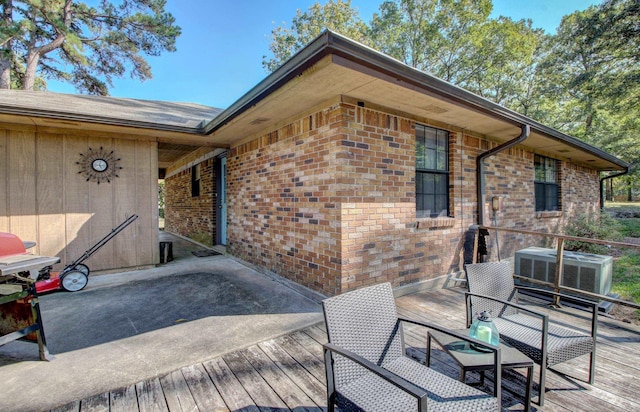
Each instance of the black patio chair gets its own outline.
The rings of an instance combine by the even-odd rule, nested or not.
[[[490,312],[501,339],[522,352],[540,366],[539,387],[539,406],[544,404],[545,381],[546,369],[579,356],[590,354],[589,383],[594,383],[597,325],[597,302],[590,301],[571,296],[572,301],[578,301],[591,309],[592,315],[590,334],[573,328],[569,328],[550,322],[549,315],[543,314],[518,304],[518,290],[526,290],[541,294],[567,296],[558,293],[533,287],[516,286],[514,281],[512,265],[508,261],[466,264],[468,290],[466,294],[467,328],[471,324],[474,314],[486,311]]]
[[[329,343],[324,345],[324,352],[327,382],[327,402],[329,411],[333,412],[336,405],[343,411],[479,411],[500,409],[500,389],[501,373],[499,348],[434,325],[398,317],[390,283],[385,283],[360,289],[324,300],[323,307]],[[406,356],[402,326],[403,322],[422,326],[449,334],[484,347],[493,353],[495,359],[494,374],[495,378],[494,397],[438,372]]]

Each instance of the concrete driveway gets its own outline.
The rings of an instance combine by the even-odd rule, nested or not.
[[[263,275],[227,256],[183,259],[149,270],[91,277],[85,290],[73,293],[58,292],[43,296],[40,300],[48,348],[54,358],[51,362],[38,361],[37,344],[26,342],[13,342],[0,347],[0,410],[44,410],[111,389],[122,387],[218,356],[235,349],[245,347],[322,321],[319,296],[274,277]]]

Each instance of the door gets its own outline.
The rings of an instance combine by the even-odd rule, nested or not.
[[[223,245],[227,245],[227,213],[226,190],[226,175],[227,157],[220,158],[220,177],[218,189],[218,196],[219,202],[218,206],[219,210],[219,221],[218,219],[219,227],[219,243]]]

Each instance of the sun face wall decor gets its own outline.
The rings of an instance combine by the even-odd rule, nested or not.
[[[102,182],[110,183],[115,177],[119,177],[118,171],[122,169],[118,164],[121,159],[116,157],[113,150],[108,151],[101,147],[97,150],[94,150],[90,147],[87,152],[80,154],[80,160],[76,162],[80,167],[78,174],[83,174],[87,181],[93,181],[99,184]]]

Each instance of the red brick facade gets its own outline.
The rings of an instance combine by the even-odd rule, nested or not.
[[[213,245],[216,231],[216,210],[215,203],[216,199],[215,158],[211,158],[200,163],[200,191],[199,196],[192,196],[192,167],[187,167],[180,171],[165,178],[165,230],[196,240],[208,245]]]
[[[426,119],[413,119],[345,103],[341,103],[295,121],[243,145],[232,148],[228,156],[228,234],[227,251],[240,258],[323,293],[333,295],[365,285],[388,281],[395,287],[432,279],[461,269],[464,234],[476,221],[476,156],[498,145],[472,133],[439,124],[432,124]],[[497,215],[500,226],[557,232],[568,215],[596,208],[598,200],[598,172],[560,161],[561,212],[536,213],[534,204],[533,153],[518,146],[486,160],[486,199],[496,196],[504,197],[504,208]],[[449,130],[450,217],[431,219],[416,219],[415,200],[415,139],[413,126],[416,122]],[[492,213],[486,210],[487,224]]]

